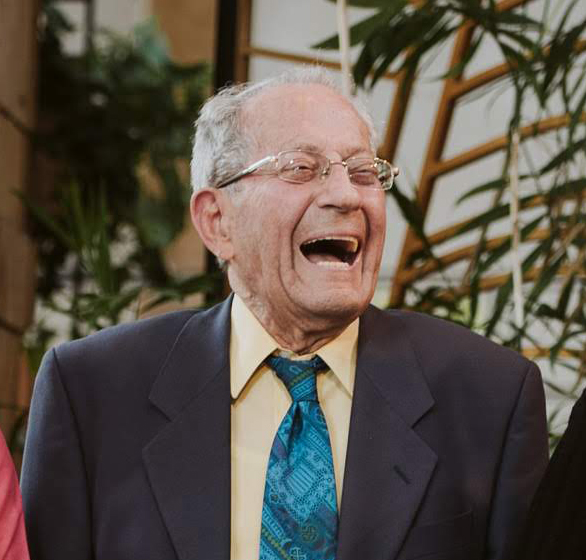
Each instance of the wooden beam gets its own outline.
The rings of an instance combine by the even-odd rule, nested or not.
[[[248,80],[249,58],[246,53],[250,46],[251,15],[252,5],[252,0],[237,0],[236,40],[236,52],[234,72],[234,77],[236,82],[244,82]]]
[[[505,274],[493,275],[481,279],[478,286],[480,291],[490,291],[499,288],[509,281],[511,276],[509,272]],[[539,277],[543,270],[539,265],[526,271],[523,275],[523,282],[533,282]],[[466,295],[470,293],[470,286],[462,286],[455,289],[451,292],[447,290],[441,293],[442,296],[452,297],[452,293],[457,296]],[[567,265],[561,265],[556,276],[564,277],[576,272],[574,267]],[[585,272],[576,276],[581,279],[586,279],[586,270]]]
[[[530,360],[534,360],[540,358],[549,358],[551,354],[551,348],[545,347],[534,347],[532,348],[526,348],[521,351],[522,355]],[[569,359],[584,360],[584,353],[576,350],[563,349],[558,352],[558,358]]]
[[[257,56],[277,60],[300,64],[316,64],[334,70],[341,70],[341,63],[328,60],[318,56],[309,56],[290,53],[273,49],[259,48],[250,45],[242,50],[242,54],[248,57]],[[398,73],[386,72],[382,75],[382,79],[397,79]]]
[[[439,270],[450,266],[466,259],[473,257],[478,248],[477,244],[473,244],[459,249],[443,255],[436,260],[429,259],[420,266],[410,268],[405,271],[401,278],[402,282],[409,284]],[[545,240],[551,235],[551,231],[547,228],[542,228],[534,231],[524,239],[524,241]],[[509,239],[509,236],[499,236],[486,241],[486,249],[491,250],[496,248]]]
[[[474,218],[470,218],[447,227],[427,236],[427,239],[432,246],[434,246],[444,242],[452,238],[456,234],[465,226],[469,224]],[[543,205],[547,203],[547,196],[539,195],[530,201],[523,203],[522,207],[523,209],[532,208]],[[413,253],[423,250],[424,246],[419,237],[414,244],[413,249]],[[560,197],[560,200],[571,199],[570,195],[566,197]]]
[[[462,167],[504,149],[508,146],[509,139],[507,135],[503,135],[471,149],[447,160],[433,162],[429,167],[428,174],[435,179],[454,170]],[[520,129],[521,138],[525,139],[537,136],[560,128],[566,126],[570,122],[570,117],[566,115],[560,115],[547,118],[525,126]],[[586,122],[586,113],[581,119]]]
[[[36,27],[38,8],[37,0],[2,0],[2,15],[0,19],[0,35],[3,47],[0,51],[0,104],[3,109],[0,119],[0,342],[0,392],[2,404],[0,411],[0,428],[8,437],[23,401],[18,389],[25,383],[30,388],[30,377],[22,367],[23,359],[21,334],[28,326],[32,318],[34,302],[36,271],[35,248],[26,231],[26,218],[24,208],[16,194],[28,192],[30,184],[31,154],[31,144],[30,131],[34,128],[36,120],[36,62],[37,58]]]
[[[414,84],[414,76],[409,77],[406,71],[402,71],[397,76],[395,93],[392,106],[387,125],[383,142],[378,151],[378,156],[389,161],[394,160],[403,127],[411,96],[411,92]]]
[[[463,81],[456,85],[453,92],[455,96],[459,98],[474,90],[499,79],[507,75],[511,69],[511,65],[507,63],[504,63],[477,74]],[[586,50],[586,40],[582,40],[577,42],[576,52],[580,53]]]

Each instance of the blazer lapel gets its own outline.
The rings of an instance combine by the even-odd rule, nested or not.
[[[180,333],[150,394],[150,401],[165,414],[170,421],[143,450],[143,459],[154,495],[179,559],[184,560],[228,560],[230,553],[230,421],[229,334],[231,298],[207,311],[194,315]]]
[[[433,406],[433,399],[422,375],[416,357],[398,315],[385,313],[370,307],[361,319],[356,374],[339,528],[338,560],[375,560],[395,558],[412,523],[436,464],[437,456],[418,436],[411,427]]]

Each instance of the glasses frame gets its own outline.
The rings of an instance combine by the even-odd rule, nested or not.
[[[313,155],[328,161],[328,165],[320,175],[320,180],[324,180],[329,176],[334,165],[342,165],[346,170],[352,186],[359,190],[365,189],[386,191],[391,189],[394,183],[394,179],[399,173],[399,168],[387,161],[377,157],[372,158],[375,164],[387,164],[390,168],[390,179],[383,185],[381,182],[381,187],[376,187],[355,185],[351,180],[348,170],[348,162],[352,160],[367,160],[372,159],[367,157],[355,157],[353,156],[341,161],[333,161],[320,153],[308,150],[302,150],[284,150],[274,155],[267,156],[253,163],[234,175],[216,185],[216,189],[224,188],[245,177],[256,172],[269,163],[276,163],[283,154],[295,152],[303,153]],[[279,177],[283,181],[295,184],[305,184],[315,179],[315,177],[307,181],[296,181]],[[276,174],[278,177],[278,169],[268,170],[266,174]]]

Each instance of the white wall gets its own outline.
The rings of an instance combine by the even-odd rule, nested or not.
[[[150,0],[95,0],[95,30],[109,30],[122,34],[126,34],[138,24],[145,21],[151,15]],[[85,14],[86,6],[84,2],[69,1],[55,1],[54,5],[66,14],[76,27],[76,32],[69,35],[65,44],[66,49],[72,53],[77,53],[83,50],[85,43]]]

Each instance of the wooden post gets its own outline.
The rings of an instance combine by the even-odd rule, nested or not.
[[[22,334],[31,322],[34,302],[36,269],[34,246],[27,234],[25,212],[17,194],[24,194],[29,190],[31,151],[30,131],[34,126],[36,115],[36,70],[37,56],[36,25],[38,10],[38,0],[0,0],[0,427],[8,439],[18,415],[28,406],[31,386],[30,376],[24,364],[21,343]]]

